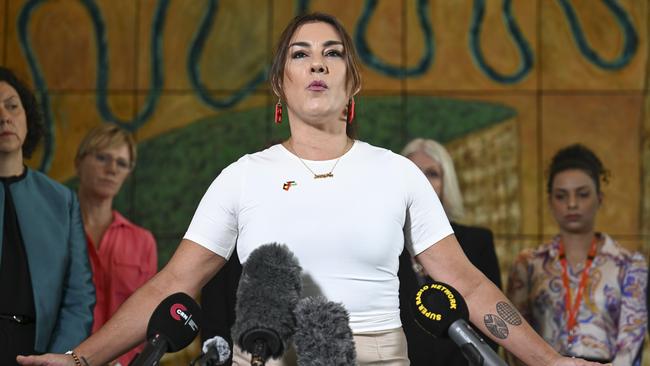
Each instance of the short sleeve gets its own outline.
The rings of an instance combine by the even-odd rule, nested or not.
[[[416,165],[406,158],[400,156],[402,168],[401,171],[403,176],[406,193],[407,214],[405,226],[405,243],[406,247],[411,253],[414,256],[419,254],[434,244],[453,233],[451,226],[440,201],[436,193],[429,182],[421,171]]]
[[[233,253],[238,234],[238,220],[239,204],[244,176],[246,156],[223,170],[212,183],[202,198],[195,212],[184,238],[197,243],[227,259]]]

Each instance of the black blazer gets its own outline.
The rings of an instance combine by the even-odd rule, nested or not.
[[[400,266],[398,274],[400,282],[400,300],[401,318],[408,345],[408,353],[411,365],[416,366],[427,366],[442,365],[465,366],[469,364],[460,351],[459,347],[449,339],[438,339],[433,337],[419,327],[415,322],[407,302],[413,297],[419,286],[416,276],[413,271],[409,252],[405,249],[400,257]],[[501,283],[500,272],[495,250],[491,231],[481,228],[460,225],[452,222],[452,228],[463,250],[470,261],[501,289]],[[498,346],[483,334],[479,333],[493,349],[497,350]]]
[[[242,266],[238,257],[236,249],[228,261],[220,271],[202,288],[201,301],[203,324],[201,328],[201,338],[202,342],[213,337],[218,335],[227,340],[232,350],[233,342],[231,335],[231,329],[235,320],[235,313],[236,293],[242,270]],[[232,355],[231,358],[223,365],[228,366],[232,366]]]

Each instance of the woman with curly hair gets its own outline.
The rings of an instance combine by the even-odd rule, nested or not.
[[[532,250],[525,250],[518,257],[510,275],[507,294],[513,303],[541,336],[559,353],[600,362],[611,362],[615,365],[639,365],[641,349],[646,331],[647,313],[645,296],[648,266],[643,255],[623,248],[607,234],[595,230],[595,218],[604,198],[601,188],[601,181],[607,181],[607,173],[601,162],[594,153],[583,145],[575,144],[560,150],[552,159],[547,185],[548,203],[560,231],[550,242]]]
[[[37,104],[33,94],[9,69],[0,66],[0,181],[2,209],[0,213],[2,240],[0,251],[0,365],[15,365],[17,354],[36,354],[46,352],[65,352],[89,335],[92,322],[92,314],[95,298],[79,206],[75,195],[71,190],[40,173],[25,166],[23,159],[31,156],[42,134],[42,126]]]

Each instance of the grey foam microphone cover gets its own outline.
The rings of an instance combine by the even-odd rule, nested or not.
[[[296,258],[286,245],[272,243],[263,245],[253,251],[243,265],[239,286],[237,291],[236,312],[236,317],[232,330],[234,340],[242,350],[253,353],[253,342],[261,337],[267,343],[268,357],[278,358],[286,349],[288,341],[295,331],[296,322],[294,312],[302,291],[301,268]]]
[[[342,304],[329,301],[323,296],[302,298],[296,308],[296,314],[297,326],[294,338],[298,366],[352,366],[356,364],[356,352],[352,332],[349,323],[349,316]]]

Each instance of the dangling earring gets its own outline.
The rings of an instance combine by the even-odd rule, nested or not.
[[[279,99],[275,106],[275,111],[274,120],[276,124],[281,124],[282,122],[282,105],[280,99]]]
[[[347,124],[352,124],[353,121],[355,117],[355,104],[354,97],[351,97],[349,101],[347,108],[346,120]]]

